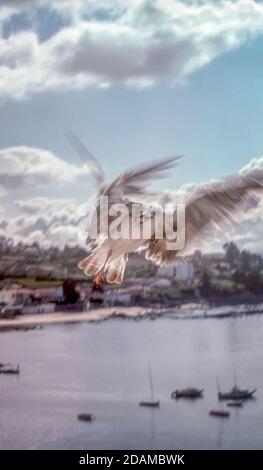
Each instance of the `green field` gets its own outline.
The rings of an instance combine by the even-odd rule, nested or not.
[[[23,277],[21,278],[9,278],[12,282],[16,283],[21,284],[21,286],[28,288],[41,288],[56,287],[62,285],[63,281],[57,280],[36,280],[38,279],[27,277],[29,278]]]

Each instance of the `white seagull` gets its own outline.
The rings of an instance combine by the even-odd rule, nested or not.
[[[167,249],[167,244],[171,241],[164,230],[162,239],[156,237],[156,228],[154,222],[149,238],[134,239],[130,236],[125,239],[117,239],[110,237],[99,231],[97,239],[93,240],[88,236],[87,241],[90,251],[89,255],[78,263],[79,268],[98,285],[102,281],[110,283],[122,284],[129,253],[144,249],[146,258],[159,265],[172,263],[190,247],[205,229],[211,229],[214,237],[214,230],[219,228],[226,227],[236,221],[235,215],[241,216],[244,210],[254,206],[257,201],[254,194],[263,192],[263,169],[257,168],[252,171],[229,177],[221,181],[201,185],[196,189],[189,192],[185,204],[185,245],[182,251]],[[110,184],[105,183],[104,173],[99,163],[74,134],[70,133],[68,139],[82,159],[88,166],[97,184],[97,201],[95,209],[96,218],[92,218],[91,224],[98,224],[100,214],[99,197],[107,196],[109,210],[113,204],[124,204],[128,209],[128,218],[131,218],[131,208],[133,203],[139,200],[144,200],[139,218],[142,226],[148,213],[153,217],[150,205],[148,201],[152,194],[147,190],[147,186],[153,179],[163,177],[166,171],[174,167],[181,156],[167,158],[153,163],[147,164],[121,174]],[[177,230],[176,214],[174,214],[174,232]],[[116,217],[107,215],[110,224]]]

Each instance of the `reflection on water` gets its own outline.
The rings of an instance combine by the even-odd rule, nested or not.
[[[262,388],[263,314],[242,319],[238,318],[195,320],[174,320],[170,318],[159,318],[154,321],[145,319],[141,321],[113,320],[99,324],[79,324],[54,326],[35,331],[0,333],[0,362],[21,362],[21,377],[0,376],[0,448],[64,448],[68,449],[165,448],[221,449],[228,448],[263,448],[263,397]],[[233,371],[235,371],[240,385],[257,387],[256,399],[245,404],[244,408],[230,410],[231,416],[225,420],[209,416],[209,410],[218,406],[217,398],[216,375],[220,378],[221,387],[227,389],[233,386]],[[191,402],[171,399],[170,394],[176,388],[190,385],[205,388],[204,398]],[[147,372],[149,361],[152,367],[155,398],[161,401],[160,409],[139,408],[138,402],[149,395],[149,382]],[[78,422],[76,415],[81,412],[91,412],[97,417],[93,423]]]

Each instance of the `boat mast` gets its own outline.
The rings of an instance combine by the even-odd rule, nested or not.
[[[153,383],[152,378],[151,367],[149,363],[148,369],[149,377],[150,386],[151,396],[152,402],[154,399]]]
[[[221,390],[219,380],[217,376],[216,375],[216,380],[218,392],[221,393]]]
[[[234,383],[236,390],[238,388],[237,383],[237,379],[236,372],[234,372],[233,376],[234,374]]]

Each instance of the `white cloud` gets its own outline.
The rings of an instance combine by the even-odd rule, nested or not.
[[[54,188],[61,187],[63,194],[74,194],[74,189],[83,183],[88,197],[88,188],[85,184],[89,177],[89,171],[86,165],[78,167],[63,160],[47,150],[25,147],[13,147],[0,150],[0,191],[3,187],[2,202],[0,210],[0,234],[13,238],[15,242],[23,241],[28,243],[37,241],[44,246],[52,244],[58,245],[68,243],[76,244],[80,242],[78,235],[78,224],[86,214],[86,205],[79,200],[68,197],[54,197]],[[35,197],[24,197],[35,188],[40,195]],[[14,199],[16,193],[19,188],[20,199]],[[46,196],[40,194],[50,194],[50,198]],[[64,232],[64,240],[62,235]]]
[[[244,166],[240,171],[240,175],[243,176],[249,175],[252,176],[260,169],[263,169],[263,157],[259,158],[255,158],[250,160],[247,165]]]
[[[86,216],[87,210],[87,206],[79,201],[65,198],[57,199],[51,199],[44,197],[36,197],[28,199],[16,200],[13,203],[18,211],[18,215],[8,216],[0,218],[0,235],[4,235],[11,238],[16,242],[22,241],[28,243],[36,241],[43,246],[48,246],[52,245],[59,246],[64,246],[65,244],[78,245],[83,245],[84,241],[79,235],[78,223]]]
[[[35,31],[25,31],[0,39],[0,97],[10,96],[20,98],[37,91],[66,88],[74,89],[93,86],[105,87],[117,84],[140,87],[149,86],[162,81],[172,84],[183,79],[207,64],[220,55],[240,46],[252,37],[263,32],[263,5],[255,0],[247,0],[199,2],[184,2],[180,0],[162,0],[148,1],[130,0],[126,2],[107,0],[101,2],[58,0],[53,2],[42,0],[38,5],[44,5],[69,18],[70,24],[62,28],[50,38],[42,43]],[[28,1],[12,1],[12,7],[28,7]],[[98,15],[102,12],[103,21]]]
[[[23,146],[19,147],[13,147],[0,149],[0,187],[9,188],[16,188],[22,185],[31,186],[42,185],[67,184],[77,179],[88,175],[89,171],[87,166],[78,167],[72,164],[66,162],[47,150]]]

